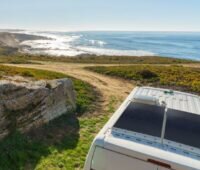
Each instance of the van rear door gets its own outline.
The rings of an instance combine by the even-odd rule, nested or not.
[[[91,169],[94,170],[158,170],[158,166],[148,162],[135,158],[130,157],[116,152],[104,149],[105,148],[96,147],[92,161],[92,164]],[[166,170],[164,169],[159,169],[162,170]]]

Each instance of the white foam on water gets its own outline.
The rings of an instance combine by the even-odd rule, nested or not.
[[[98,40],[89,40],[90,44],[92,45],[96,45],[102,47],[107,44],[106,42]]]
[[[57,50],[55,49],[60,50],[58,49],[63,50],[67,49],[66,50],[70,48],[69,44],[65,43],[62,43],[64,42],[59,40],[55,39],[57,40],[31,40],[22,42],[21,45],[25,45],[30,46],[33,50],[36,49],[42,49],[40,50],[44,49],[43,50],[47,49],[52,50]]]
[[[124,56],[122,55],[127,56],[154,56],[157,54],[148,51],[138,50],[123,50],[107,49],[98,48],[84,47],[77,47],[77,49],[81,50],[86,53],[100,55],[118,56]]]
[[[44,37],[49,39],[30,40],[24,41],[20,44],[23,46],[25,46],[24,48],[24,52],[27,52],[33,54],[43,54],[59,56],[74,56],[82,54],[83,53],[78,50],[74,49],[72,45],[70,43],[80,38],[82,36],[74,35],[70,36],[66,35],[59,35],[47,33],[26,32],[22,32],[24,33]],[[25,47],[28,46],[28,48]]]
[[[40,54],[44,55],[57,56],[65,56],[72,57],[83,54],[81,51],[71,50],[33,50],[35,51],[26,50],[25,52],[32,54]]]
[[[72,42],[79,40],[80,37],[81,39],[81,35],[64,35],[53,33],[31,32],[33,31],[24,31],[20,33],[26,34],[40,36],[45,37],[48,39],[30,40],[24,41],[20,44],[24,46],[24,52],[27,52],[33,54],[42,54],[56,56],[75,56],[83,54],[105,55],[116,56],[120,56],[124,55],[129,56],[155,56],[155,54],[151,52],[139,50],[119,50],[102,48],[108,43],[98,40],[88,40],[91,45],[96,47],[91,47],[79,46],[77,47],[72,44]]]

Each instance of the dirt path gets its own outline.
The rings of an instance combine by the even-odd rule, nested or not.
[[[131,84],[130,81],[127,81],[120,79],[110,77],[100,74],[89,71],[84,69],[84,67],[91,66],[105,66],[103,65],[110,66],[128,65],[130,64],[84,64],[68,63],[48,62],[42,62],[41,61],[42,65],[32,64],[17,64],[19,65],[13,64],[7,64],[12,66],[23,67],[41,69],[59,72],[64,73],[68,75],[87,82],[91,84],[97,88],[102,94],[104,103],[102,104],[106,104],[108,103],[111,96],[112,96],[116,97],[119,102],[120,103],[121,103],[134,87],[134,84]],[[183,66],[190,67],[200,67],[200,64],[182,64]]]
[[[31,64],[27,64],[13,65],[12,66],[22,67],[31,68],[42,69],[59,72],[64,73],[68,75],[87,82],[93,85],[94,86],[101,92],[102,96],[102,104],[101,102],[102,107],[106,105],[110,102],[110,97],[115,97],[118,101],[116,105],[119,105],[125,98],[130,92],[134,87],[134,85],[127,81],[121,79],[113,78],[103,75],[89,71],[85,70],[84,67],[89,66],[96,66],[93,64],[83,64],[63,63],[47,62],[43,62],[42,65]]]

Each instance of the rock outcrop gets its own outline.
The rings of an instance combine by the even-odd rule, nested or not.
[[[15,36],[14,35],[14,34],[4,32],[0,32],[0,46],[14,47],[18,47],[19,46],[19,42]]]
[[[38,127],[52,120],[61,115],[69,112],[75,109],[75,93],[73,87],[72,81],[69,79],[62,79],[46,81],[32,81],[25,79],[21,77],[15,77],[9,78],[9,77],[4,80],[0,80],[0,139],[4,137],[16,129],[22,132],[28,132],[31,128]]]
[[[33,40],[46,40],[51,39],[43,36],[40,36],[28,34],[18,33],[4,32],[0,32],[0,46],[10,47],[17,48],[23,46],[20,43],[24,41]]]

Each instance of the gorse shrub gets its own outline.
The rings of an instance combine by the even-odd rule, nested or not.
[[[143,70],[138,71],[137,70],[136,75],[142,78],[143,79],[153,79],[158,77],[158,75],[150,70],[145,69]]]
[[[29,71],[25,71],[21,73],[21,76],[28,77],[34,77],[34,75]]]
[[[198,68],[193,68],[180,66],[176,65],[168,66],[144,65],[133,65],[131,66],[124,66],[94,67],[87,67],[89,70],[108,75],[120,77],[125,79],[134,80],[138,82],[139,81],[140,82],[136,84],[146,85],[159,86],[163,87],[176,89],[186,91],[200,93],[200,69]]]

